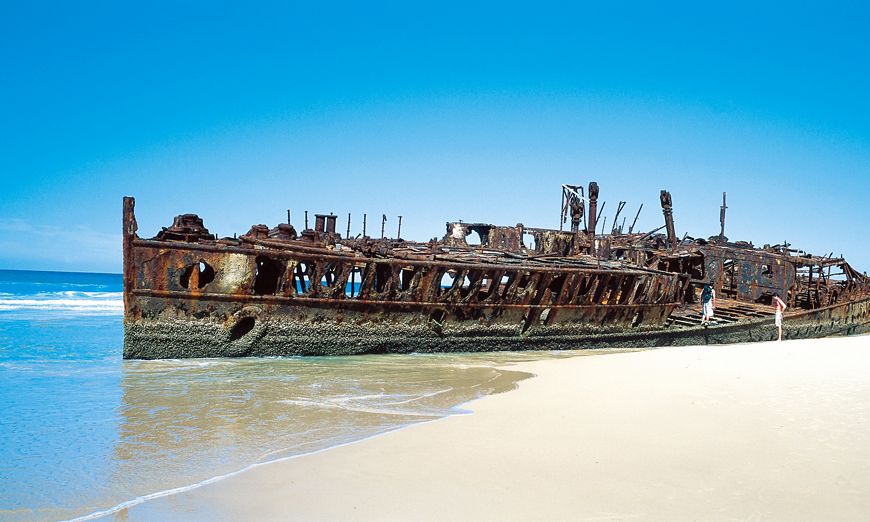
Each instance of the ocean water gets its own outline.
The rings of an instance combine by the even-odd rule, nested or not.
[[[460,405],[482,395],[510,390],[529,374],[503,368],[516,361],[562,356],[568,354],[526,353],[415,355],[343,357],[122,361],[122,284],[120,275],[7,271],[0,273],[0,520],[56,520],[83,517],[96,513],[121,514],[115,509],[173,489],[191,487],[218,476],[239,472],[252,465],[355,441],[413,423],[464,413]]]

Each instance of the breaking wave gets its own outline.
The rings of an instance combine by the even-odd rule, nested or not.
[[[70,313],[89,315],[119,315],[123,313],[123,292],[98,292],[76,291],[67,290],[58,292],[43,292],[32,294],[17,295],[6,293],[0,296],[0,312],[9,311],[36,311]]]

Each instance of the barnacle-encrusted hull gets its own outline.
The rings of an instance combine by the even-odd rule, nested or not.
[[[347,355],[373,353],[398,353],[457,352],[623,348],[736,343],[773,340],[777,337],[772,318],[747,320],[734,323],[721,323],[707,327],[627,329],[600,328],[596,329],[554,328],[526,335],[518,335],[515,328],[461,325],[439,334],[424,324],[355,322],[344,317],[338,322],[333,314],[327,314],[316,321],[301,321],[294,315],[248,307],[245,312],[262,318],[247,335],[237,338],[232,337],[232,321],[221,321],[219,317],[142,318],[126,326],[124,358],[144,359],[167,358],[319,355]],[[840,304],[785,319],[783,337],[789,339],[870,333],[870,299],[857,302]]]
[[[674,238],[669,196],[662,199],[669,237],[635,234],[600,235],[574,227],[569,231],[452,223],[444,240],[420,243],[386,239],[343,239],[335,231],[335,216],[317,216],[317,226],[298,235],[289,223],[271,229],[259,224],[239,238],[214,238],[196,215],[183,215],[152,239],[138,238],[133,198],[124,199],[124,240],[125,358],[221,357],[596,348],[744,342],[770,339],[775,333],[769,297],[783,294],[793,308],[785,317],[784,338],[864,333],[868,327],[868,281],[840,259],[789,256],[789,251],[764,250],[704,241],[678,243]],[[700,326],[695,315],[698,286],[711,282],[721,297],[717,324]],[[831,266],[841,267],[846,276],[840,280],[812,281],[813,273],[830,275]],[[480,246],[469,247],[464,236],[473,230],[482,236]],[[524,233],[535,237],[535,248],[523,245]],[[799,271],[809,266],[809,280]],[[590,199],[590,219],[595,203]]]

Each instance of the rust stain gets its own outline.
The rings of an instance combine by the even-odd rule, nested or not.
[[[720,211],[721,233],[707,239],[677,236],[673,214],[673,199],[667,190],[659,194],[665,225],[647,233],[634,233],[637,216],[626,234],[615,218],[609,233],[595,232],[604,205],[599,206],[599,186],[593,182],[589,186],[563,185],[561,221],[559,230],[484,223],[447,222],[444,237],[424,243],[395,238],[343,237],[336,230],[337,215],[316,213],[314,227],[300,232],[289,222],[270,227],[258,223],[240,237],[216,238],[196,214],[181,214],[151,239],[139,238],[132,197],[123,198],[124,301],[126,325],[148,318],[214,319],[230,325],[247,306],[308,321],[403,321],[425,325],[438,334],[454,324],[515,325],[520,336],[567,324],[632,329],[663,328],[682,324],[674,312],[693,305],[703,284],[711,284],[722,298],[734,303],[731,313],[736,320],[752,319],[776,294],[788,302],[792,313],[820,309],[870,296],[870,280],[840,257],[808,255],[786,244],[758,247],[746,242],[730,242],[725,235],[725,195]],[[616,217],[626,204],[620,201]],[[570,230],[561,229],[570,218]],[[319,315],[311,310],[330,310]]]

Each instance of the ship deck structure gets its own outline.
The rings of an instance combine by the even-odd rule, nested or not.
[[[640,208],[626,232],[627,215],[619,222],[625,203],[621,201],[608,231],[598,204],[599,186],[593,182],[589,186],[563,185],[560,229],[529,228],[521,224],[504,226],[485,223],[448,222],[443,238],[419,242],[386,237],[382,220],[380,238],[350,234],[350,214],[345,236],[336,231],[338,216],[317,213],[313,229],[308,227],[307,213],[301,234],[289,221],[276,226],[256,225],[240,237],[215,237],[196,214],[182,214],[151,239],[139,238],[132,197],[123,198],[125,358],[160,358],[317,355],[657,346],[761,341],[775,338],[772,298],[779,295],[788,305],[783,326],[785,339],[863,333],[870,330],[870,280],[840,257],[808,255],[786,244],[758,247],[746,242],[730,242],[725,235],[725,195],[720,212],[721,234],[705,239],[676,236],[670,192],[660,192],[664,225],[650,232],[634,232]],[[709,283],[717,292],[716,324],[700,326],[699,289]]]

